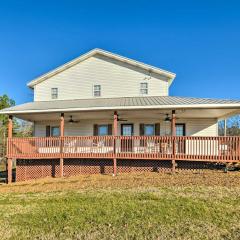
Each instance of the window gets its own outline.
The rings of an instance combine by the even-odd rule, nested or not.
[[[185,124],[176,124],[176,136],[185,136]]]
[[[51,95],[52,99],[57,99],[58,97],[58,88],[52,88],[51,91]]]
[[[122,136],[133,136],[133,131],[134,133],[133,128],[133,124],[121,124],[121,132]]]
[[[147,95],[148,93],[148,83],[140,83],[140,93],[144,95]]]
[[[51,136],[55,137],[60,136],[60,128],[55,126],[53,127],[51,127]]]
[[[94,85],[93,93],[94,97],[100,97],[101,95],[101,85]]]
[[[155,131],[154,124],[144,124],[144,135],[147,136],[154,136],[155,135]]]
[[[98,128],[98,136],[104,136],[108,135],[108,125],[99,125]]]

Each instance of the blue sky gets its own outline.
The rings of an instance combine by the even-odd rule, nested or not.
[[[162,68],[176,73],[177,76],[170,90],[170,95],[185,96],[240,99],[240,3],[236,1],[210,1],[159,1],[140,1],[75,1],[71,0],[45,1],[15,1],[9,0],[0,2],[0,95],[6,93],[19,104],[32,100],[32,92],[25,86],[28,81],[94,48],[100,48]]]

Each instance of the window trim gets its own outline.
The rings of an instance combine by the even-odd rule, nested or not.
[[[148,89],[149,85],[148,87],[148,82],[140,82],[140,94],[143,95],[148,95],[148,91],[149,87]],[[146,87],[142,87],[142,84],[146,84]],[[147,93],[143,93],[144,89],[146,92]]]
[[[51,88],[51,99],[58,99],[58,88],[54,87],[55,88]],[[56,91],[56,92],[53,91],[57,90]],[[55,96],[55,97],[54,98],[54,96]]]
[[[93,87],[93,97],[101,97],[102,88],[101,84],[94,84]],[[96,87],[99,86],[99,90],[95,90],[95,86]],[[95,92],[99,92],[99,95],[95,95]]]

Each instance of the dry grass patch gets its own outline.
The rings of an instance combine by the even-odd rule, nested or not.
[[[175,186],[177,187],[184,186],[188,187],[199,186],[213,186],[211,187],[219,186],[228,188],[239,187],[240,183],[240,172],[231,172],[225,173],[217,171],[206,171],[199,173],[191,173],[193,172],[185,173],[168,174],[160,173],[143,173],[119,174],[116,178],[109,175],[85,175],[59,179],[61,178],[47,178],[39,180],[34,180],[25,182],[15,183],[11,185],[6,185],[4,184],[0,185],[0,193],[4,193],[17,192],[21,193],[30,192],[46,192],[67,190],[102,189],[115,189],[119,188],[123,189],[145,187],[171,187]]]
[[[240,173],[235,172],[227,173],[208,171],[200,174],[182,173],[173,175],[152,173],[140,174],[122,174],[116,177],[101,175],[82,176],[60,179],[46,179],[0,186],[0,213],[1,217],[0,228],[1,239],[240,239],[240,206],[239,202],[240,196]]]

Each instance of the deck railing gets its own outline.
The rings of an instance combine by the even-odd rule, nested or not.
[[[200,137],[186,136],[182,137],[174,136],[67,136],[63,137],[42,137],[20,138],[12,138],[8,139],[7,154],[7,158],[30,159],[53,158],[108,158],[131,159],[155,159],[166,160],[170,159],[181,160],[211,161],[220,162],[236,162],[240,161],[240,137]]]

